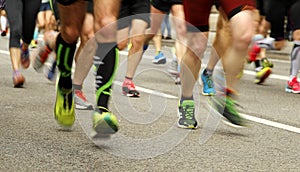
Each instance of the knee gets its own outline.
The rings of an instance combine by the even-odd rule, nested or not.
[[[118,49],[120,50],[124,50],[127,46],[127,42],[129,41],[125,40],[121,40],[123,41],[118,42]]]
[[[136,36],[131,39],[132,44],[132,48],[135,49],[141,49],[143,47],[144,43],[144,36],[143,35],[141,36]]]
[[[61,33],[64,40],[66,42],[70,44],[75,43],[77,40],[80,34],[79,30],[77,29],[75,28],[77,27],[63,27],[65,28],[61,29]]]
[[[19,47],[20,45],[21,33],[21,29],[11,28],[10,29],[10,47]]]
[[[251,31],[246,31],[240,34],[235,34],[235,36],[233,38],[233,47],[237,49],[238,50],[246,50],[248,47],[251,41],[253,36],[253,32]]]
[[[108,16],[108,17],[101,18],[99,19],[95,19],[95,27],[94,25],[95,32],[97,32],[101,30],[101,34],[108,36],[111,35],[115,35],[116,33],[116,28],[117,24],[116,19],[117,21],[116,17],[112,16]]]

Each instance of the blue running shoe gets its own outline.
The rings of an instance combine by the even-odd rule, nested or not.
[[[215,87],[214,89],[214,84],[212,78],[212,76],[211,75],[207,75],[203,72],[206,70],[203,70],[201,74],[201,78],[203,85],[203,87],[202,94],[207,96],[211,96],[216,94]]]
[[[157,64],[165,64],[166,62],[166,58],[162,52],[159,52],[152,61],[152,63]]]

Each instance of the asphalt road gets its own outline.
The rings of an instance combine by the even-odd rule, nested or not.
[[[196,114],[199,124],[199,128],[193,131],[176,128],[178,97],[180,93],[180,87],[174,84],[174,79],[165,72],[171,61],[170,47],[162,47],[168,59],[167,64],[163,65],[155,65],[151,63],[154,53],[153,46],[147,51],[139,67],[134,81],[141,92],[141,97],[137,99],[130,99],[121,95],[121,85],[126,67],[125,51],[121,52],[120,66],[117,75],[110,107],[118,118],[120,125],[120,131],[109,140],[90,140],[91,124],[91,111],[76,111],[77,119],[71,132],[61,131],[54,120],[53,111],[55,96],[55,84],[47,80],[43,74],[35,72],[31,66],[28,70],[22,70],[26,80],[24,88],[13,88],[11,63],[8,53],[8,38],[0,38],[0,134],[0,171],[6,172],[11,171],[299,171],[300,158],[300,118],[299,95],[287,93],[284,90],[289,70],[289,56],[283,53],[269,55],[275,66],[272,74],[262,86],[253,84],[254,77],[253,66],[247,64],[240,85],[239,103],[242,107],[242,115],[249,120],[249,127],[241,129],[232,128],[220,122],[220,118],[211,114],[207,104],[207,97],[200,95],[201,85],[195,86],[195,99],[197,103]],[[94,103],[94,79],[91,71],[84,84],[84,90],[89,100]],[[36,53],[32,50],[32,56]]]

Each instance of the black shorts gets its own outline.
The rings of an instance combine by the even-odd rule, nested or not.
[[[145,21],[148,25],[149,27],[150,21],[150,1],[148,0],[122,0],[121,6],[118,19],[118,29],[123,29],[130,26],[132,20],[135,19],[139,19]]]
[[[259,14],[262,16],[266,16],[266,12],[268,11],[269,7],[269,0],[256,0],[257,9],[259,10]]]
[[[87,13],[89,13],[93,14],[93,0],[87,0]]]
[[[274,38],[275,38],[275,40],[279,41],[284,39],[285,25],[285,16],[287,16],[290,24],[290,28],[294,31],[300,29],[300,0],[283,1],[281,0],[272,0],[268,2],[269,4],[269,9],[266,14],[266,20],[270,22],[272,27],[271,28],[271,32],[270,36]]]
[[[41,3],[41,5],[39,11],[40,12],[47,11],[51,10],[50,2],[45,2],[47,3]]]
[[[151,0],[151,5],[157,9],[161,11],[166,12],[166,13],[169,12],[172,6],[178,4],[182,4],[182,0]]]

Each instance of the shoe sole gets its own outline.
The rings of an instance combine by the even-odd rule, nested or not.
[[[295,91],[291,89],[286,87],[285,90],[287,93],[300,94],[300,91]]]
[[[256,84],[260,84],[264,82],[269,76],[271,73],[272,72],[270,68],[265,72],[267,73],[264,73],[260,79],[261,80],[255,80],[255,82]]]
[[[215,93],[206,93],[202,91],[202,95],[207,96],[213,96],[217,94]]]
[[[166,64],[166,59],[161,59],[163,60],[156,61],[152,61],[153,64]]]
[[[75,108],[79,110],[94,110],[93,106],[91,105],[87,107],[85,106],[80,105],[75,103]]]
[[[134,94],[130,94],[126,92],[122,91],[122,93],[123,95],[128,97],[139,98],[140,97],[140,93],[139,95]]]

